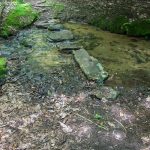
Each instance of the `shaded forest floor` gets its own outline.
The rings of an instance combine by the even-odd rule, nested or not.
[[[58,45],[71,42],[75,42],[73,40],[70,31],[66,31],[64,36],[64,29],[60,21],[53,17],[54,13],[49,9],[41,7],[36,7],[41,13],[41,17],[31,28],[22,30],[16,35],[7,40],[1,39],[0,44],[0,49],[8,52],[8,76],[5,83],[2,87],[0,101],[0,149],[5,150],[89,150],[150,150],[150,133],[149,129],[150,125],[150,105],[149,88],[145,87],[139,87],[131,89],[120,88],[116,88],[120,93],[119,97],[115,100],[110,100],[103,98],[100,100],[91,95],[91,91],[98,88],[97,83],[88,80],[84,75],[75,61],[72,54],[58,51]],[[41,22],[47,22],[55,28],[58,27],[59,31],[50,31],[38,26]],[[34,6],[39,5],[45,5],[37,1],[30,1]],[[52,32],[54,36],[52,41]]]

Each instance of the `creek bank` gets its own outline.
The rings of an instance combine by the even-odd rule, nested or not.
[[[115,0],[110,0],[109,2],[104,0],[97,0],[93,1],[87,0],[83,1],[69,0],[58,0],[62,3],[64,3],[65,9],[61,12],[60,17],[61,19],[69,21],[71,20],[75,20],[78,22],[85,22],[93,25],[105,30],[115,33],[126,34],[132,36],[142,36],[146,38],[146,39],[150,38],[150,13],[149,9],[150,5],[148,1],[141,2],[140,0],[128,0],[126,1],[120,0],[116,2]]]

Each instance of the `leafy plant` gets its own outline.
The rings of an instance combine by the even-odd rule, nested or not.
[[[104,119],[103,116],[102,116],[99,114],[95,114],[94,118],[98,120],[100,120]]]

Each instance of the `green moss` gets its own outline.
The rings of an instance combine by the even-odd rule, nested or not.
[[[10,11],[7,16],[5,20],[2,25],[2,29],[0,35],[6,37],[9,35],[13,34],[16,31],[29,25],[36,19],[38,15],[37,12],[32,9],[31,5],[26,3],[26,4],[15,3],[15,6],[13,10],[10,10]]]
[[[91,23],[91,24],[101,28],[101,29],[106,30],[117,33],[123,33],[126,31],[122,30],[122,26],[123,24],[128,22],[128,19],[126,17],[120,16],[118,16],[112,19],[106,18],[107,17],[102,17],[99,19],[94,19]]]
[[[130,22],[129,21],[127,17],[120,16],[118,17],[112,18],[110,19],[106,17],[102,17],[99,19],[95,19],[90,23],[93,25],[102,28],[100,29],[111,31],[109,32],[120,33],[125,34],[133,36],[143,36],[147,38],[149,38],[150,36],[150,19],[144,20],[137,20]]]
[[[150,37],[150,19],[146,19],[148,20],[136,20],[129,23],[127,23],[123,24],[122,28],[126,31],[126,34],[135,36],[139,36]]]
[[[0,60],[0,78],[3,78],[5,75],[7,71],[6,66],[6,62],[7,62],[6,58],[1,57]]]

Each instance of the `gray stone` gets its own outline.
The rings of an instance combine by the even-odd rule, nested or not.
[[[107,99],[116,99],[119,93],[110,87],[103,86],[102,88],[101,86],[99,90],[94,90],[92,91],[92,95],[96,96],[98,99],[106,98]]]
[[[53,31],[49,33],[49,37],[48,38],[53,41],[55,42],[59,42],[63,41],[72,40],[73,39],[73,35],[71,31],[67,30],[63,30],[59,31]]]
[[[77,51],[73,51],[73,52],[75,59],[79,65],[83,72],[84,72],[88,79],[93,80],[99,81],[99,82],[103,83],[104,80],[108,77],[108,73],[104,71],[103,67],[102,66],[98,61],[98,60],[93,57],[92,57],[88,54],[86,50],[82,49],[81,49]]]
[[[68,41],[66,42],[60,42],[57,44],[57,48],[61,51],[67,53],[72,53],[73,50],[77,50],[81,49],[81,46],[77,43]]]
[[[38,28],[47,29],[51,31],[59,31],[63,29],[64,28],[62,24],[60,24],[53,22],[38,22],[40,23],[36,23],[35,26]]]

